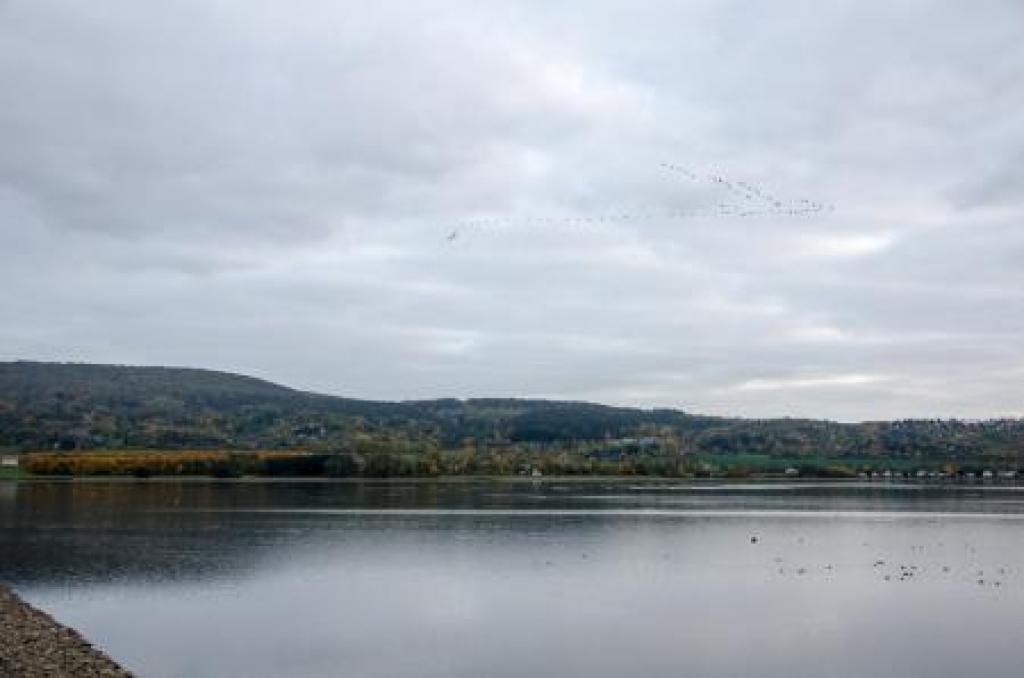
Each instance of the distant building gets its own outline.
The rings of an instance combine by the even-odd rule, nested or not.
[[[19,465],[19,457],[15,455],[0,455],[0,467],[9,468],[17,468]]]

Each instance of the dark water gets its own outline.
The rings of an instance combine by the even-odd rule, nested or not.
[[[84,634],[142,676],[468,676],[764,676],[786,678],[797,676],[1017,676],[1024,658],[1024,488],[757,484],[721,486],[660,483],[289,483],[41,482],[0,484],[0,580]]]

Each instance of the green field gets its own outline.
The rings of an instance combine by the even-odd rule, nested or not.
[[[30,477],[30,474],[17,467],[0,467],[0,480],[15,480],[23,478]]]
[[[999,470],[1005,466],[998,458],[979,460],[970,464],[958,464],[939,459],[920,459],[889,456],[776,456],[752,454],[701,454],[696,457],[703,463],[722,471],[745,472],[752,474],[783,474],[789,468],[797,469],[803,475],[819,475],[834,476],[855,475],[860,472],[882,472],[886,470],[907,474],[912,474],[919,470],[955,472],[959,470],[980,472],[984,468]]]

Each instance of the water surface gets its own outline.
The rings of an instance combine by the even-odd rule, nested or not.
[[[923,486],[828,484],[691,484],[667,482],[193,482],[118,481],[0,483],[0,578],[32,602],[73,626],[142,676],[540,676],[1017,676],[1024,625],[1024,489],[1008,486]]]

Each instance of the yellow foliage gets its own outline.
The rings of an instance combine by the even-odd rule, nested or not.
[[[99,451],[56,453],[30,453],[23,456],[24,467],[30,472],[37,475],[111,476],[126,475],[208,475],[228,463],[235,471],[244,472],[255,469],[261,461],[307,455],[305,451],[256,451],[236,452],[220,450],[156,450],[152,451]]]

